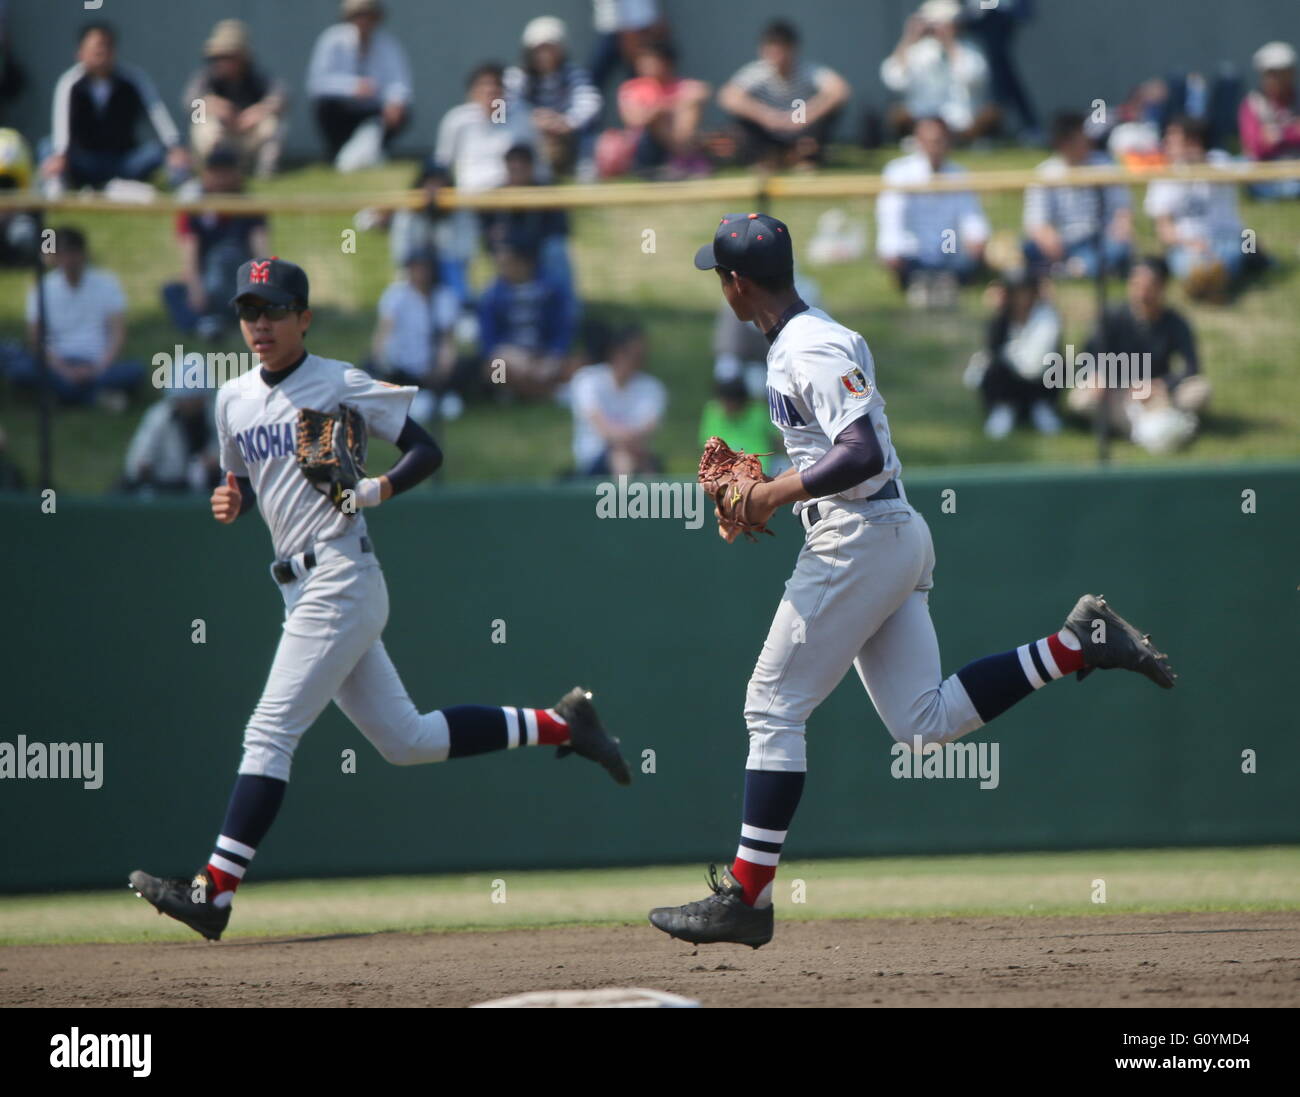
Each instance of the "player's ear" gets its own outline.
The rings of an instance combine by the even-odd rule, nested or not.
[[[309,330],[313,316],[311,308],[307,308],[302,310],[299,314],[300,332],[305,335]]]

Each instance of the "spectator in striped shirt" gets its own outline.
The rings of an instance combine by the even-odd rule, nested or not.
[[[146,180],[166,160],[174,185],[188,176],[189,158],[177,128],[148,76],[133,66],[119,65],[116,56],[116,34],[112,27],[102,22],[85,25],[79,36],[76,64],[62,74],[55,86],[52,111],[52,136],[40,171],[56,194],[63,187],[102,186],[113,179]],[[136,137],[139,125],[147,119],[158,139],[141,141]]]
[[[920,307],[952,303],[956,284],[969,282],[982,266],[985,245],[992,232],[977,195],[969,190],[922,193],[883,190],[877,203],[877,255],[896,274],[900,287],[908,292],[909,302]],[[964,170],[949,160],[950,129],[940,116],[919,119],[915,124],[916,152],[889,162],[882,173],[886,184],[926,183],[937,175],[962,175]]]
[[[509,97],[527,108],[540,139],[544,156],[552,174],[561,175],[575,169],[579,181],[593,181],[595,177],[594,150],[602,97],[585,70],[567,59],[567,30],[562,20],[552,16],[539,16],[528,23],[522,36],[523,54],[521,64],[508,69],[505,74],[505,88]]]
[[[1079,186],[1028,187],[1025,193],[1023,216],[1025,258],[1033,270],[1081,278],[1095,277],[1101,263],[1107,272],[1126,273],[1132,250],[1132,212],[1128,188],[1117,184],[1103,187]],[[1067,112],[1057,117],[1052,128],[1055,154],[1037,167],[1038,174],[1047,178],[1086,166],[1112,166],[1108,157],[1094,149],[1086,133],[1083,115]]]
[[[769,24],[761,35],[758,59],[743,66],[718,92],[718,105],[732,117],[741,131],[741,159],[770,168],[790,167],[813,168],[823,159],[825,148],[838,113],[851,96],[851,86],[829,66],[807,63],[799,55],[799,34],[792,24],[779,19]]]

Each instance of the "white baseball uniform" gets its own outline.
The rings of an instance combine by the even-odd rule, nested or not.
[[[300,407],[333,413],[342,402],[358,409],[372,435],[396,443],[416,389],[379,382],[347,363],[309,355],[277,384],[269,385],[258,368],[228,382],[217,392],[216,419],[223,468],[250,480],[279,559],[289,561],[296,578],[280,585],[286,608],[283,631],[264,691],[247,725],[240,772],[287,780],[298,741],[332,699],[389,762],[402,765],[445,760],[448,753],[448,727],[441,713],[418,714],[380,640],[388,615],[388,595],[380,565],[369,545],[363,511],[345,516],[309,483],[295,463],[295,422]],[[316,566],[307,568],[306,553],[313,552]]]
[[[901,476],[901,465],[893,446],[871,354],[863,337],[837,323],[820,309],[810,308],[791,317],[769,347],[767,389],[772,422],[780,430],[791,461],[802,473],[823,456],[846,427],[868,414],[886,460],[879,475],[835,496],[794,504],[807,535],[748,686],[745,713],[750,742],[747,769],[801,772],[806,770],[805,728],[808,717],[839,683],[851,665],[855,667],[886,727],[897,740],[910,744],[917,734],[927,743],[958,738],[983,724],[959,679],[942,677],[938,644],[927,606],[935,555],[926,520],[908,504],[899,482],[897,498],[869,499]]]

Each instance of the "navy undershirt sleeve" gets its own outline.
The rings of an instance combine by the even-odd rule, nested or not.
[[[885,461],[878,438],[868,415],[864,414],[848,426],[835,438],[832,448],[820,459],[801,474],[802,483],[815,499],[840,493],[871,479],[883,469]]]
[[[403,454],[386,474],[394,495],[410,489],[434,473],[443,464],[443,454],[434,439],[415,421],[408,417],[395,444]]]
[[[250,477],[237,477],[236,479],[241,495],[239,514],[241,516],[252,509],[256,502],[256,497],[252,487]]]

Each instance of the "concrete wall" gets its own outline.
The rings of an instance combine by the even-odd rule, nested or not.
[[[1091,0],[1087,3],[1039,0],[1039,14],[1019,41],[1019,57],[1034,98],[1045,111],[1084,106],[1097,97],[1113,101],[1146,76],[1195,67],[1213,71],[1220,61],[1230,62],[1249,77],[1250,53],[1265,41],[1280,37],[1300,44],[1300,5],[1288,0]],[[219,18],[237,16],[254,27],[262,62],[284,76],[297,91],[288,148],[295,155],[315,155],[319,146],[301,89],[313,40],[338,10],[332,0],[183,0],[105,0],[97,11],[86,11],[74,0],[10,0],[10,33],[29,75],[28,90],[7,116],[32,140],[48,133],[50,93],[57,76],[71,61],[77,27],[95,17],[113,21],[122,33],[122,57],[149,69],[169,104],[175,106],[211,25]],[[797,5],[770,0],[736,2],[661,0],[674,26],[686,71],[718,85],[753,54],[757,29],[772,16],[795,17],[804,33],[808,55],[840,70],[856,88],[855,117],[867,105],[882,107],[887,97],[878,75],[879,63],[894,45],[912,0],[805,0]],[[576,56],[585,60],[592,44],[590,0],[497,0],[473,7],[454,0],[389,0],[390,26],[407,45],[415,72],[416,120],[405,141],[407,151],[429,149],[441,114],[461,98],[464,75],[473,63],[485,59],[514,60],[522,27],[531,15],[553,12],[568,21]]]

